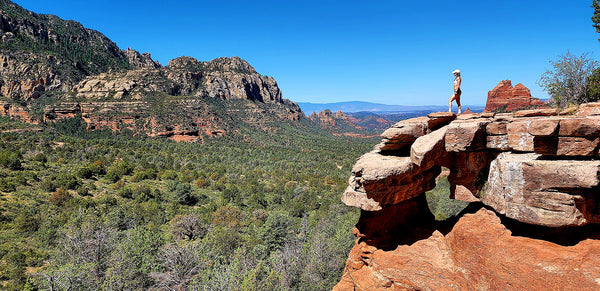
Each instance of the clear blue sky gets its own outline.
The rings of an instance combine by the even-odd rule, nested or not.
[[[170,59],[185,55],[206,61],[223,56],[238,56],[248,61],[259,73],[275,77],[285,97],[293,101],[322,103],[360,100],[388,104],[411,105],[444,105],[452,93],[453,69],[462,70],[463,104],[484,104],[489,91],[501,80],[511,79],[514,85],[521,83],[530,88],[535,97],[548,98],[536,82],[544,71],[550,67],[549,61],[569,51],[578,55],[588,51],[598,60],[599,36],[591,25],[591,0],[525,0],[411,1],[247,0],[243,1],[219,0],[172,1],[140,0],[129,1],[97,0],[16,0],[17,4],[38,13],[54,14],[62,18],[79,21],[85,26],[102,32],[124,49],[130,47],[141,52],[150,52],[153,58],[165,66]]]

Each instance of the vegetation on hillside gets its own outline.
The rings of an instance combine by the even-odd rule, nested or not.
[[[149,288],[227,290],[328,290],[339,280],[347,254],[354,241],[351,230],[358,217],[358,210],[343,206],[338,198],[345,188],[350,169],[359,155],[369,150],[375,140],[341,138],[310,129],[301,122],[283,124],[277,134],[249,130],[233,137],[208,138],[202,143],[182,143],[106,131],[87,132],[79,119],[64,120],[40,132],[28,131],[29,125],[2,119],[3,128],[21,128],[20,132],[0,133],[0,280],[3,289],[103,290],[110,289],[128,290]]]

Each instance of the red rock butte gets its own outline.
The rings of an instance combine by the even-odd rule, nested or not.
[[[529,89],[520,83],[513,87],[510,80],[502,80],[495,88],[488,92],[488,96],[484,112],[512,112],[521,109],[526,109],[546,107],[543,101],[537,98],[532,97]]]
[[[353,234],[358,238],[347,259],[343,276],[333,290],[600,290],[600,103],[582,104],[574,115],[558,115],[556,109],[523,110],[512,113],[455,114],[442,112],[398,122],[382,134],[382,141],[370,152],[360,157],[353,167],[348,186],[342,197],[344,204],[362,209]],[[472,202],[456,217],[444,221],[435,221],[428,207],[425,192],[434,188],[442,167],[449,169],[450,198]]]

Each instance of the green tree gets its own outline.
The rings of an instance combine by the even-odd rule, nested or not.
[[[259,230],[259,236],[266,246],[272,251],[280,249],[288,239],[289,233],[291,229],[292,223],[291,219],[285,213],[281,212],[275,212],[270,214],[265,223]]]
[[[587,52],[578,57],[569,52],[558,57],[558,60],[549,62],[554,68],[543,73],[538,83],[551,97],[552,101],[556,106],[561,107],[571,104],[579,104],[591,101],[588,92],[588,79],[599,65],[598,61],[591,59]]]
[[[589,77],[587,81],[588,91],[588,99],[591,101],[596,101],[600,100],[600,68],[598,68],[594,70],[593,74]]]
[[[594,8],[594,12],[591,18],[592,22],[594,23],[593,26],[596,30],[597,33],[600,33],[600,2],[599,4],[598,0],[593,0],[592,7]],[[598,40],[600,41],[600,37]]]

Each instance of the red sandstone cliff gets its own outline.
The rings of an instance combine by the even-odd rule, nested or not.
[[[555,109],[528,110],[501,114],[488,113],[455,115],[451,113],[438,113],[399,122],[382,134],[383,140],[373,151],[362,156],[353,167],[349,185],[342,197],[343,203],[361,209],[361,216],[353,232],[358,238],[349,255],[343,276],[335,290],[600,290],[600,170],[600,102],[581,105],[575,116],[558,116]],[[472,202],[458,217],[443,222],[435,221],[428,208],[424,193],[434,187],[442,166],[449,169],[450,194],[452,198]]]
[[[529,89],[520,83],[513,87],[510,80],[502,80],[495,88],[488,92],[488,96],[484,112],[494,112],[499,111],[506,112],[510,112],[521,109],[526,109],[536,107],[545,107],[544,102],[539,99],[532,97]]]

